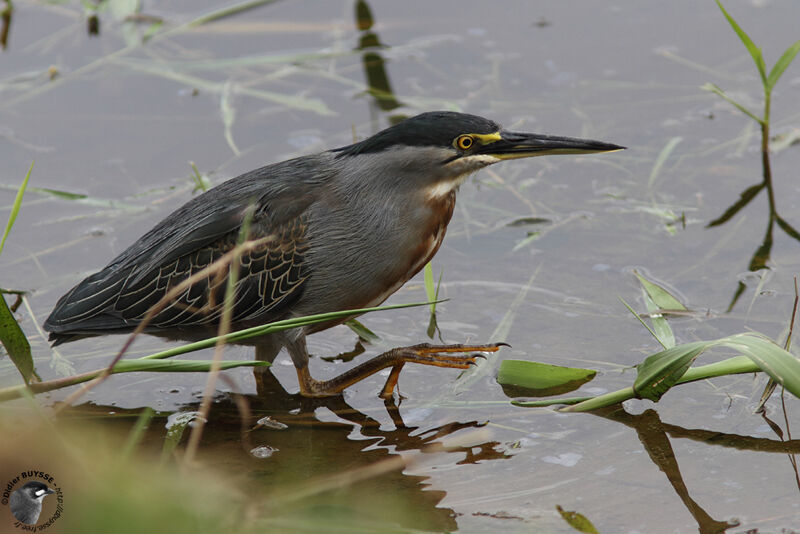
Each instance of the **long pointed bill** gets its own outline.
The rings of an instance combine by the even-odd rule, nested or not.
[[[486,139],[486,143],[480,148],[479,153],[489,155],[503,160],[547,155],[568,154],[582,154],[617,151],[625,149],[625,147],[599,141],[576,138],[504,131],[491,135],[492,139]]]

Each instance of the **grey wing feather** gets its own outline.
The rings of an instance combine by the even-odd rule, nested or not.
[[[250,231],[253,238],[275,235],[276,239],[242,257],[235,297],[234,320],[245,320],[258,317],[299,297],[303,282],[309,275],[304,259],[306,246],[303,213],[316,197],[318,184],[327,177],[305,172],[319,167],[303,158],[256,170],[226,182],[192,200],[174,212],[117,257],[103,270],[85,279],[61,298],[44,325],[56,342],[69,340],[72,335],[131,330],[139,322],[150,307],[160,300],[169,289],[216,260],[235,245],[244,216],[250,205],[257,206]],[[153,328],[185,327],[212,323],[218,319],[225,285],[224,277],[210,276],[189,288],[153,318]],[[284,179],[287,174],[295,180],[287,186],[286,180],[270,179],[277,174]]]

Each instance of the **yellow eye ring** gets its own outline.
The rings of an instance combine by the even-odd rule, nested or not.
[[[454,144],[458,149],[463,150],[467,150],[471,148],[474,144],[474,140],[472,136],[468,135],[460,135],[456,140]]]

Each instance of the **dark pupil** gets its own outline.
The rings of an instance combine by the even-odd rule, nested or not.
[[[470,138],[462,138],[461,143],[461,147],[464,148],[468,148],[471,146],[472,142]]]

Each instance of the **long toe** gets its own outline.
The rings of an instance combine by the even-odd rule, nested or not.
[[[482,353],[495,352],[505,343],[474,344],[432,345],[426,343],[412,346],[392,349],[352,368],[329,380],[317,381],[311,377],[307,365],[297,369],[301,392],[304,396],[320,397],[340,394],[344,389],[385,368],[392,368],[392,372],[383,390],[382,397],[390,396],[394,390],[400,371],[406,362],[445,368],[466,369],[475,364],[478,358],[486,358]]]

